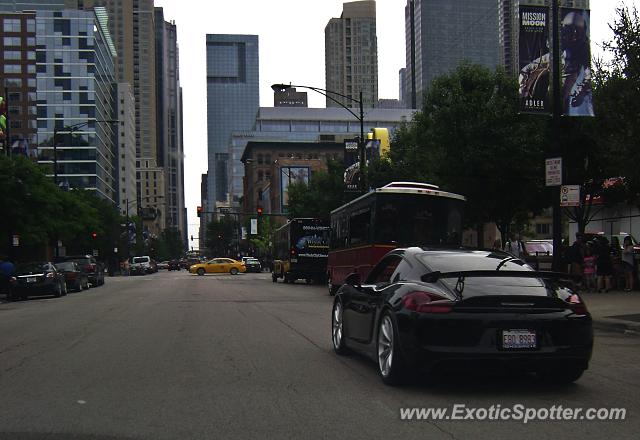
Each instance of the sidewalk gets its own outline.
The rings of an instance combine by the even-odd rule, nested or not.
[[[580,295],[586,303],[588,309],[592,316],[594,328],[603,330],[616,331],[640,335],[640,291],[627,292],[621,291],[611,291],[606,293],[580,293]]]

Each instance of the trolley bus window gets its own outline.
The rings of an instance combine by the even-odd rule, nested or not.
[[[462,217],[462,202],[438,197],[427,197],[409,194],[380,195],[377,203],[376,216],[375,243],[396,244],[402,246],[437,245],[459,245]]]
[[[365,209],[365,210],[358,212],[351,216],[349,228],[351,241],[350,245],[356,245],[369,243],[370,239],[370,234],[371,212],[370,208]]]

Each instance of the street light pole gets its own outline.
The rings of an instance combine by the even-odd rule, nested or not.
[[[552,50],[553,72],[552,79],[553,83],[552,87],[553,91],[553,114],[552,141],[553,157],[563,157],[563,152],[560,138],[562,105],[560,73],[561,63],[559,12],[559,4],[558,0],[552,0],[551,4],[552,10],[552,38],[553,46]],[[553,187],[553,194],[554,200],[552,206],[553,236],[553,270],[557,271],[561,271],[562,261],[561,247],[562,245],[562,213],[560,203],[560,196],[561,186]],[[565,165],[563,160],[560,172],[561,174],[561,183],[563,183]]]
[[[364,122],[363,99],[362,89],[360,90],[358,99],[333,91],[311,86],[286,84],[274,84],[270,87],[275,91],[284,91],[293,88],[302,88],[311,90],[321,94],[345,109],[355,117],[360,123],[360,137],[358,145],[359,150],[360,170],[361,177],[360,181],[361,191],[366,192],[367,186],[365,178],[366,174],[366,161],[364,131]],[[359,115],[341,102],[330,95],[336,95],[359,105]]]

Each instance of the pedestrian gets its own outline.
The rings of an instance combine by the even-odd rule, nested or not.
[[[11,301],[13,299],[11,278],[15,272],[15,265],[10,261],[6,255],[0,255],[0,293],[5,293],[7,297],[7,300]]]
[[[124,271],[124,275],[126,276],[130,275],[130,265],[129,260],[128,258],[124,260],[123,265]]]
[[[623,241],[622,260],[622,264],[625,280],[625,291],[627,292],[631,291],[633,287],[634,259],[634,249],[632,241],[630,236],[626,236]]]
[[[502,250],[502,243],[501,238],[496,238],[494,241],[492,249],[498,251]]]
[[[593,252],[593,246],[589,242],[585,248],[585,255],[583,259],[584,264],[583,269],[585,284],[585,289],[589,292],[596,290],[596,264],[597,258]]]
[[[521,252],[522,248],[520,241],[515,237],[515,234],[511,234],[510,237],[505,244],[505,251],[517,257],[520,257]]]
[[[568,248],[565,256],[566,260],[569,265],[569,273],[574,277],[579,287],[582,283],[584,258],[584,250],[583,235],[580,233],[576,233],[576,239],[569,249]]]
[[[609,241],[604,237],[600,237],[597,247],[597,266],[596,270],[598,287],[598,292],[609,292],[612,288],[613,264],[611,254],[611,250],[609,245]]]

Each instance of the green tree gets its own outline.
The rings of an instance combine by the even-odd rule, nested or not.
[[[219,219],[214,219],[207,224],[206,246],[212,256],[220,257],[227,256],[232,256],[232,242],[237,230],[237,221],[228,216],[224,216]]]
[[[518,113],[518,95],[517,82],[502,69],[492,71],[481,66],[464,63],[451,73],[437,78],[426,95],[423,111],[416,116],[413,127],[416,133],[403,135],[417,144],[405,151],[405,157],[422,164],[422,170],[415,169],[411,174],[438,183],[443,189],[467,196],[466,218],[469,225],[478,225],[479,243],[482,243],[482,223],[494,222],[505,239],[514,220],[524,213],[536,212],[549,203],[544,196],[544,147],[546,130],[544,120]]]
[[[344,174],[344,167],[342,163],[335,161],[328,161],[327,166],[327,171],[322,171],[316,172],[312,175],[308,184],[300,183],[293,184],[288,187],[289,200],[288,209],[290,218],[298,218],[302,217],[319,218],[328,221],[330,216],[330,212],[358,195],[351,193],[345,193]]]

